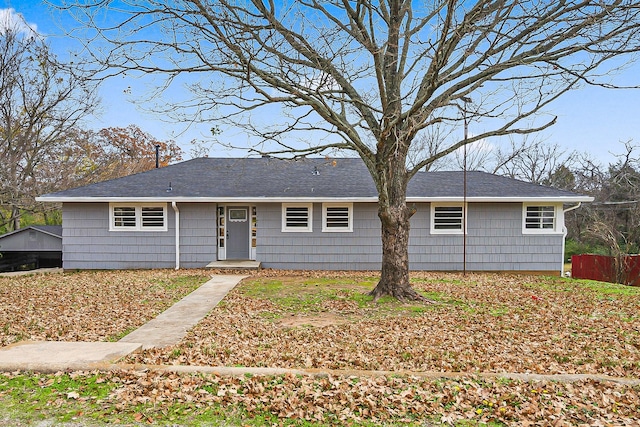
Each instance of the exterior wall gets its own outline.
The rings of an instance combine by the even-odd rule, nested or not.
[[[257,204],[258,225],[257,230],[257,260],[262,262],[262,266],[266,268],[291,269],[354,270],[374,270],[380,268],[382,256],[380,223],[377,214],[377,205],[373,203],[354,203],[353,208],[354,216],[352,232],[322,232],[322,203],[313,203],[313,221],[312,232],[282,232],[282,208],[280,203]]]
[[[265,268],[344,270],[378,270],[382,258],[381,249],[380,224],[375,203],[353,203],[353,232],[322,232],[322,203],[313,203],[313,232],[282,232],[282,205],[278,203],[257,204],[257,258]],[[109,231],[109,203],[65,203],[63,207],[63,268],[72,269],[175,268],[175,213],[169,204],[167,210],[168,230],[164,232],[136,231]],[[559,234],[522,234],[522,203],[488,203],[469,205],[466,266],[468,271],[561,271],[563,235]],[[463,235],[430,234],[430,204],[421,202],[411,220],[410,249],[410,269],[417,270],[461,271],[463,267]],[[182,268],[199,268],[216,259],[216,205],[212,203],[180,203],[180,263]]]
[[[470,204],[468,210],[466,253],[466,270],[471,271],[560,271],[562,264],[563,235],[558,233],[552,234],[522,234],[522,203],[487,203],[485,204]],[[463,271],[464,245],[462,235],[429,234],[430,208],[427,204],[419,206],[419,211],[412,219],[412,231],[410,239],[410,268],[416,270]]]
[[[188,268],[202,268],[212,261],[216,260],[217,255],[216,212],[216,205],[209,203],[178,203],[178,208],[180,211],[180,259],[181,267]],[[173,215],[173,209],[169,206],[169,209]]]
[[[147,268],[175,268],[175,213],[169,204],[167,211],[168,231],[109,231],[109,203],[64,203],[63,208],[63,269],[124,269]],[[178,204],[180,215],[180,267],[189,268],[203,267],[216,258],[215,205],[211,204]]]
[[[281,203],[258,205],[258,235],[257,258],[265,268],[299,269],[357,270],[378,270],[381,264],[381,249],[380,224],[375,203],[354,203],[353,233],[322,233],[322,203],[313,204],[313,232],[281,232]],[[466,268],[470,271],[561,271],[563,235],[559,234],[522,234],[522,203],[492,203],[487,204],[470,204],[468,212]],[[430,204],[417,204],[417,211],[411,219],[411,228],[409,253],[411,270],[422,270],[463,271],[463,235],[430,234]]]
[[[0,252],[5,252],[24,251],[28,252],[39,251],[53,251],[58,252],[62,250],[62,239],[43,232],[32,229],[26,229],[0,239]]]

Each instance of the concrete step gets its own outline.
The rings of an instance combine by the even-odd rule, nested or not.
[[[209,268],[225,270],[225,269],[232,270],[261,270],[261,262],[253,260],[225,260],[221,261],[212,261],[205,267]]]

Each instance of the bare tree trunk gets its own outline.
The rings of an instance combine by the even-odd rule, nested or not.
[[[12,208],[10,227],[11,226],[12,226],[14,231],[20,229],[20,212],[19,208],[15,207]]]
[[[409,220],[413,213],[406,205],[405,201],[396,206],[380,206],[378,214],[381,220],[382,234],[382,250],[383,256],[382,261],[381,278],[377,285],[369,294],[376,300],[383,296],[390,296],[402,301],[415,301],[432,302],[419,294],[411,287],[409,279],[409,264],[408,253],[410,222]]]

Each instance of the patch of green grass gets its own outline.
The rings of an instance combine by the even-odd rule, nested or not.
[[[499,307],[493,307],[490,311],[489,313],[493,316],[500,317],[505,315],[509,313],[511,311],[508,309],[509,308],[497,306]]]
[[[446,294],[438,292],[421,292],[426,298],[441,304],[407,303],[400,302],[391,297],[382,297],[376,301],[368,294],[377,282],[378,278],[346,278],[342,279],[330,278],[311,279],[300,277],[277,279],[257,279],[244,282],[241,291],[245,296],[262,299],[267,299],[278,306],[279,312],[261,312],[261,317],[272,320],[282,317],[282,312],[310,313],[327,311],[327,307],[331,306],[331,302],[338,302],[342,301],[356,308],[367,312],[369,316],[384,316],[398,314],[419,315],[431,310],[438,309],[443,304],[452,305],[464,305],[464,302],[455,299]]]
[[[589,280],[581,279],[564,278],[554,277],[541,277],[536,282],[524,284],[525,287],[531,289],[541,289],[559,292],[583,292],[586,290],[594,293],[602,298],[614,296],[640,296],[640,287],[636,287],[619,284]]]
[[[134,425],[245,426],[262,426],[267,425],[317,427],[343,425],[373,427],[380,424],[366,420],[339,420],[335,414],[326,413],[322,420],[310,421],[293,418],[283,418],[270,412],[267,406],[260,403],[249,413],[242,404],[233,405],[211,402],[205,405],[192,402],[162,402],[136,403],[132,400],[127,402],[117,401],[113,394],[119,386],[119,380],[108,380],[100,374],[78,375],[71,373],[49,375],[27,374],[13,376],[0,375],[0,421],[12,425],[30,425],[67,423],[89,426]],[[424,420],[417,418],[412,420],[387,420],[385,426],[422,426]],[[215,384],[207,383],[199,387],[204,393],[218,394],[219,388]],[[274,384],[281,382],[282,377],[273,377]]]
[[[590,290],[601,296],[609,296],[613,295],[620,296],[640,296],[640,287],[636,287],[618,284],[578,279],[574,279],[577,285],[581,288],[585,288]]]
[[[16,418],[23,422],[31,423],[53,418],[58,422],[66,422],[75,421],[80,416],[86,416],[90,419],[99,419],[103,413],[102,403],[115,386],[98,374],[87,377],[78,377],[71,374],[43,375],[24,375],[9,378],[0,375],[0,417]]]
[[[107,343],[108,342],[116,342],[123,338],[130,333],[137,329],[136,327],[129,327],[117,334],[112,335],[106,338]]]
[[[359,304],[367,298],[364,294],[372,286],[368,280],[359,281],[353,280],[292,278],[285,281],[277,280],[264,280],[260,279],[249,281],[243,284],[241,292],[245,295],[250,297],[269,300],[284,310],[301,312],[318,311],[322,310],[322,302],[329,300],[360,301]]]
[[[185,288],[193,290],[197,289],[200,286],[210,279],[210,276],[204,275],[187,275],[181,276],[173,277],[169,279],[159,279],[154,281],[154,284],[166,290],[172,290]]]

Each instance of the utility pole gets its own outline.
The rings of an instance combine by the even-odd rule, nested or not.
[[[461,97],[464,104],[463,113],[464,129],[463,162],[463,221],[462,225],[463,229],[463,276],[466,276],[466,266],[467,244],[467,168],[467,151],[468,129],[467,108],[467,104],[473,101],[467,97]]]

